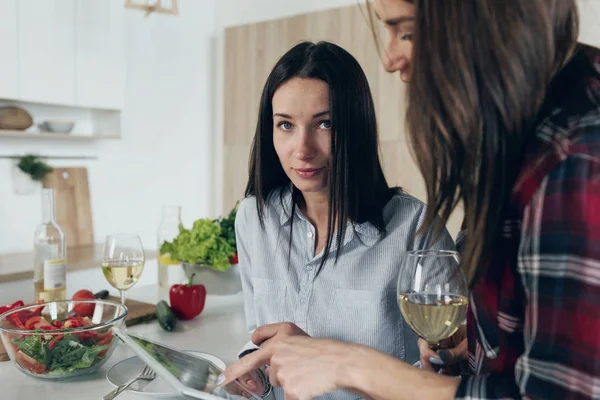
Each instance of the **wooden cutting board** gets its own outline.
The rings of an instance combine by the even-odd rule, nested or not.
[[[128,308],[128,314],[125,321],[125,325],[128,327],[137,324],[153,320],[156,318],[156,305],[154,304],[146,303],[133,300],[126,300],[126,305]],[[5,361],[9,361],[9,357],[4,347],[2,340],[0,340],[0,362]],[[107,299],[113,301],[120,302],[120,299],[116,297],[111,296]]]
[[[153,320],[156,318],[156,305],[148,303],[132,300],[126,299],[126,305],[128,309],[128,314],[126,318],[125,323],[127,327],[135,325],[141,323]],[[111,296],[107,299],[117,302],[120,302],[120,299],[116,297]]]
[[[83,167],[65,168],[56,167],[45,178],[43,184],[44,188],[54,188],[56,191],[56,205],[57,221],[66,234],[67,246],[72,247],[94,245],[93,227],[87,169]]]

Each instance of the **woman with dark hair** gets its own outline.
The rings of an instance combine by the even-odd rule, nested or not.
[[[600,50],[577,43],[578,21],[576,0],[418,0],[374,0],[374,9],[390,35],[386,49],[386,68],[408,82],[408,132],[415,155],[425,179],[429,204],[424,228],[431,227],[438,213],[444,222],[460,200],[464,203],[466,233],[461,256],[471,289],[468,319],[468,350],[472,376],[457,379],[416,368],[367,347],[334,341],[279,335],[275,326],[252,337],[262,348],[226,371],[228,381],[256,364],[268,364],[272,384],[281,385],[288,399],[306,399],[341,387],[374,399],[516,399],[521,398],[600,399]],[[435,355],[422,343],[423,362]],[[460,353],[466,342],[453,352]]]
[[[306,42],[293,47],[276,64],[268,78],[261,97],[257,126],[250,158],[250,172],[244,200],[240,203],[236,220],[236,233],[247,324],[250,331],[260,332],[264,325],[286,322],[280,328],[289,334],[297,334],[341,340],[373,347],[398,359],[413,363],[419,359],[417,339],[404,321],[396,303],[396,283],[400,258],[405,251],[427,247],[452,248],[453,242],[446,230],[436,243],[428,243],[429,233],[417,235],[427,210],[422,202],[387,184],[379,161],[376,116],[368,82],[358,62],[346,51],[332,43],[322,42],[315,44]],[[266,388],[260,385],[263,374],[256,371],[243,379],[251,389],[262,393]],[[353,394],[338,391],[328,398],[355,398]]]

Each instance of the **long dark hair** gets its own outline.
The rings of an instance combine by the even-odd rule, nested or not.
[[[489,0],[467,1],[421,0],[415,3],[415,29],[413,33],[413,73],[408,89],[407,125],[409,138],[417,161],[425,180],[429,204],[424,229],[432,225],[437,214],[445,223],[459,201],[464,201],[467,234],[462,259],[470,281],[474,282],[480,265],[489,256],[492,246],[497,239],[502,210],[510,196],[513,185],[521,168],[524,147],[533,134],[537,116],[550,81],[566,62],[576,45],[578,22],[576,0]]]
[[[337,262],[348,222],[355,223],[371,222],[381,233],[385,232],[382,209],[393,195],[395,189],[390,189],[384,176],[379,159],[377,126],[373,100],[366,76],[355,58],[339,46],[326,42],[313,43],[303,42],[292,48],[278,61],[268,77],[261,97],[256,130],[249,161],[249,178],[244,196],[255,196],[259,218],[264,229],[264,209],[267,199],[279,189],[290,184],[290,180],[282,168],[273,144],[273,118],[272,99],[275,92],[282,84],[295,77],[318,79],[328,84],[331,122],[332,126],[331,155],[328,181],[329,189],[329,207],[327,239],[320,268],[324,265],[329,255],[335,231],[339,232],[336,238],[337,249],[335,261]],[[294,208],[302,194],[294,187],[293,192]]]

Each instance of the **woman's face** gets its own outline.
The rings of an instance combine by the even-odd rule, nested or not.
[[[273,142],[278,157],[285,172],[295,186],[304,193],[325,191],[328,186],[328,175],[331,153],[331,126],[329,104],[329,89],[327,84],[321,80],[306,78],[292,78],[276,90],[272,99],[273,117]]]
[[[374,8],[378,18],[385,26],[386,33],[385,56],[385,69],[389,72],[399,72],[402,81],[407,82],[411,79],[412,67],[411,61],[412,53],[412,37],[414,25],[414,5],[404,0],[374,0]]]

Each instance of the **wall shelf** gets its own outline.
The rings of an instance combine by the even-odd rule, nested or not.
[[[12,130],[0,130],[0,138],[4,137],[7,138],[32,139],[53,140],[87,141],[106,140],[113,140],[121,138],[116,135],[79,135],[75,133],[64,134],[58,133],[32,133],[24,131]]]

